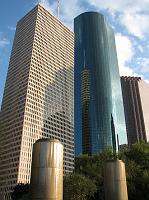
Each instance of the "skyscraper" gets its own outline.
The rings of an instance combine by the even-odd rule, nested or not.
[[[124,105],[126,124],[128,139],[128,144],[132,144],[137,143],[142,140],[147,141],[149,141],[149,108],[148,104],[149,100],[149,86],[144,80],[139,77],[130,77],[122,76],[121,79],[122,90]]]
[[[73,107],[73,33],[56,18],[41,6],[39,4],[34,8],[18,22],[17,26],[12,50],[6,82],[0,116],[1,125],[0,140],[0,188],[1,200],[5,199],[9,199],[9,193],[14,186],[18,183],[29,183],[30,179],[31,160],[33,143],[40,138],[55,138],[60,140],[64,145],[64,171],[69,172],[73,170],[74,156],[74,142]]]
[[[77,154],[81,153],[81,152],[90,154],[97,153],[103,150],[107,147],[112,145],[112,134],[118,134],[119,136],[120,144],[127,143],[127,140],[123,106],[120,79],[118,67],[116,51],[115,44],[114,33],[112,29],[107,22],[104,16],[96,12],[87,12],[82,14],[75,18],[74,24],[75,38],[75,67],[74,71],[75,89],[75,135],[76,145],[75,149]]]

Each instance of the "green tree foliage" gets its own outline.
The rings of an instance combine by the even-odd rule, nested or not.
[[[144,143],[142,143],[138,144],[132,145],[130,149],[121,151],[117,156],[125,162],[126,168],[127,184],[128,190],[129,200],[149,200],[149,149],[149,145]],[[97,190],[95,194],[94,193],[95,198],[94,199],[104,200],[104,186],[103,167],[104,163],[106,160],[110,160],[114,158],[111,149],[108,149],[103,152],[97,155],[89,156],[87,155],[83,155],[76,158],[75,165],[75,172],[78,173],[82,174],[87,177],[88,177],[94,181],[97,187]]]
[[[142,142],[143,143],[132,145],[131,148],[128,150],[126,150],[120,153],[119,157],[124,161],[126,166],[127,184],[128,188],[129,200],[135,200],[139,199],[144,200],[149,200],[149,157],[149,145]]]
[[[82,175],[78,174],[69,174],[64,177],[64,200],[85,200],[90,197],[93,196],[96,191],[96,186],[92,180]]]
[[[86,155],[82,155],[76,158],[75,163],[75,169],[73,174],[69,174],[64,177],[64,200],[96,200],[96,199],[100,200],[104,200],[104,187],[103,166],[105,161],[113,159],[113,154],[111,149],[108,149],[103,152],[97,155],[90,156]],[[132,145],[130,149],[119,152],[118,157],[125,162],[126,169],[127,183],[128,190],[129,200],[149,200],[149,145],[144,143]],[[29,191],[29,186],[21,184],[15,187],[12,196],[12,200],[18,200],[22,197],[24,197],[20,200],[29,200],[29,198],[22,195]]]
[[[29,200],[28,198],[29,188],[29,184],[25,184],[21,183],[15,186],[13,191],[11,195],[11,199],[14,200],[24,200],[28,199]]]
[[[87,177],[94,181],[95,185],[96,183],[97,190],[94,195],[94,198],[92,197],[91,199],[95,199],[104,200],[104,191],[103,184],[104,186],[103,169],[104,161],[113,159],[113,157],[112,148],[111,150],[110,148],[99,154],[91,156],[86,155],[82,155],[76,158],[75,163],[75,173],[79,173],[82,174]]]

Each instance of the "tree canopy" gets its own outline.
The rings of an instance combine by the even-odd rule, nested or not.
[[[119,152],[117,156],[120,159],[124,161],[126,168],[127,185],[128,189],[129,200],[135,200],[139,199],[148,200],[149,198],[149,192],[148,194],[149,188],[149,145],[145,143],[141,142],[143,143],[133,145],[128,149]],[[75,172],[83,175],[89,178],[93,181],[95,182],[96,186],[98,189],[93,196],[98,197],[99,200],[104,200],[104,185],[103,166],[105,161],[113,159],[113,154],[111,149],[107,149],[101,153],[91,156],[86,155],[82,155],[76,158],[75,165]]]
[[[28,196],[29,190],[29,184],[25,184],[21,183],[15,186],[13,191],[11,195],[11,199],[14,200],[26,200]]]
[[[109,160],[114,159],[113,154],[111,149],[107,149],[101,153],[91,156],[86,155],[82,155],[78,157],[76,157],[75,162],[75,168],[73,174],[68,174],[64,176],[64,200],[104,200],[104,183],[103,168],[105,160]],[[129,200],[149,200],[149,145],[142,142],[143,143],[133,145],[128,149],[119,152],[117,157],[125,162],[126,169],[127,183]],[[26,188],[22,185],[17,185],[12,194],[13,196],[12,200],[19,200],[21,193],[25,194],[26,189],[29,190],[28,184]],[[20,187],[23,189],[18,189]]]
[[[73,173],[64,177],[64,199],[67,200],[84,200],[88,198],[86,197],[92,197],[96,191],[97,190],[96,187],[95,183],[87,177],[84,176],[79,174]]]

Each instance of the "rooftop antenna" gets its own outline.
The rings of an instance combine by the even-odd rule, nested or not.
[[[59,18],[59,12],[60,0],[57,0],[57,18]]]

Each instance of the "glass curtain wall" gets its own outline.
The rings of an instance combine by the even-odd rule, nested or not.
[[[75,42],[75,65],[74,72],[75,92],[74,96],[75,100],[75,111],[74,109],[75,117],[75,151],[77,155],[81,153],[90,154],[97,153],[112,145],[112,138],[111,117],[113,117],[113,121],[115,128],[115,133],[122,133],[126,135],[124,118],[120,116],[121,120],[119,120],[118,115],[121,111],[121,109],[123,114],[123,108],[121,95],[120,80],[117,61],[114,37],[113,31],[107,23],[105,17],[99,13],[93,12],[87,12],[82,14],[75,18],[74,22]],[[120,105],[118,108],[114,108],[119,101]],[[119,96],[119,100],[115,99]],[[118,131],[122,128],[121,132]],[[115,123],[120,123],[116,125]]]

